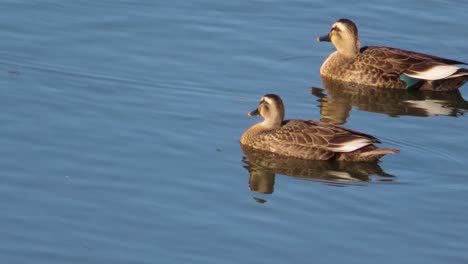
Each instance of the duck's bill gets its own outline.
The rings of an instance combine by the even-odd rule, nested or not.
[[[258,116],[259,114],[258,108],[248,113],[248,116]]]
[[[325,35],[317,38],[317,42],[331,42],[331,40],[329,36],[330,35]]]

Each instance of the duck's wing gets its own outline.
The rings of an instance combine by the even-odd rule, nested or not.
[[[435,78],[449,74],[453,74],[459,67],[454,65],[466,65],[467,63],[460,61],[452,60],[422,53],[387,47],[379,46],[372,46],[370,47],[365,47],[361,49],[361,54],[365,56],[359,56],[360,63],[372,65],[385,73],[393,73],[400,74],[404,73],[413,74],[421,73],[420,77]]]
[[[391,69],[393,70],[398,69],[401,71],[403,71],[414,65],[417,65],[421,63],[431,62],[435,64],[442,65],[468,65],[467,63],[461,61],[453,60],[431,55],[422,53],[399,49],[381,46],[371,46],[367,47],[363,47],[360,52],[366,56],[360,56],[369,60],[369,63],[376,64],[382,69]]]
[[[441,64],[452,65],[460,64],[461,65],[468,65],[467,63],[460,61],[448,59],[432,55],[417,52],[404,50],[393,48],[386,48],[391,51],[390,52],[399,54],[402,56],[406,56],[414,60],[420,61],[433,62]]]
[[[375,64],[375,67],[382,71],[382,75],[393,75],[406,82],[408,88],[415,86],[417,86],[424,80],[430,81],[456,77],[464,75],[468,75],[468,71],[456,65],[466,65],[467,63],[460,61],[453,60],[427,54],[387,47],[382,47],[366,47],[362,49],[362,53],[367,55],[362,57],[368,58],[366,59]]]
[[[374,137],[360,132],[329,124],[317,121],[295,120],[290,120],[274,133],[271,133],[272,141],[276,142],[280,145],[294,145],[298,148],[311,148],[334,152],[351,152],[374,143],[380,142]]]

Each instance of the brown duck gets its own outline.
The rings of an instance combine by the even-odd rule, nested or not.
[[[456,65],[466,63],[411,51],[394,48],[379,46],[369,46],[360,48],[360,44],[358,30],[355,24],[349,19],[341,19],[334,23],[328,35],[317,38],[317,41],[326,41],[331,42],[337,50],[329,56],[322,65],[320,71],[321,76],[335,80],[382,88],[397,88],[399,89],[416,88],[423,90],[450,90],[457,89],[468,80],[468,70]]]
[[[285,112],[283,102],[279,96],[272,94],[268,94],[263,96],[257,109],[247,114],[250,116],[255,116],[259,115],[263,117],[263,121],[252,126],[243,134],[240,140],[241,146],[274,153],[283,156],[292,157],[310,160],[334,160],[357,161],[371,161],[378,160],[386,154],[398,153],[400,150],[385,148],[377,148],[373,143],[381,143],[374,137],[360,132],[321,122],[306,120],[284,120]]]

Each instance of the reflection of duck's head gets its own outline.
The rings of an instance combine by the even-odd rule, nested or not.
[[[280,97],[276,95],[272,94],[267,94],[262,97],[257,109],[254,110],[248,113],[249,116],[256,116],[260,115],[264,118],[264,122],[260,124],[266,128],[272,129],[280,127],[285,115],[284,105]]]
[[[266,194],[270,194],[274,192],[275,175],[275,171],[267,167],[263,167],[252,162],[245,156],[242,161],[246,164],[244,166],[249,172],[249,186],[250,190],[254,192]]]
[[[340,19],[332,25],[332,27],[328,35],[323,36],[317,38],[317,41],[327,41],[332,43],[336,47],[337,51],[346,57],[352,58],[357,56],[359,54],[360,44],[357,27],[351,20],[347,19]]]

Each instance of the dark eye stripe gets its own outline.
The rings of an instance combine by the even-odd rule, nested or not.
[[[333,26],[331,30],[331,31],[335,31],[339,32],[342,30],[336,26]]]

